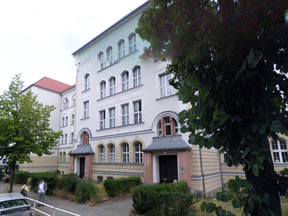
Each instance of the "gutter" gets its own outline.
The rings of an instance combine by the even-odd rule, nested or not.
[[[199,146],[200,159],[201,173],[202,177],[203,191],[204,198],[206,198],[206,189],[205,184],[204,173],[203,169],[202,154],[202,150]]]

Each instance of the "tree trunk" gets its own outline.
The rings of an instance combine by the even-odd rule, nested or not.
[[[264,139],[260,141],[260,145],[267,153],[267,157],[270,157],[271,161],[270,163],[267,159],[263,161],[264,170],[259,169],[259,177],[257,177],[252,173],[252,169],[248,170],[246,164],[245,171],[246,179],[253,185],[255,190],[255,194],[261,197],[265,193],[269,194],[269,205],[262,203],[262,209],[270,209],[275,215],[276,216],[281,216],[281,208],[279,195],[277,182],[275,174],[273,161],[271,157],[270,147],[269,145],[268,138],[264,138]],[[256,205],[254,209],[254,210],[251,214],[251,216],[258,216],[260,211],[257,210],[259,210]]]
[[[9,165],[12,166],[10,168],[12,169],[12,173],[9,180],[10,186],[10,193],[14,192],[13,191],[13,187],[14,177],[16,166],[16,164]]]

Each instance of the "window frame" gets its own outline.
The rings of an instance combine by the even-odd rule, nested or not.
[[[84,118],[89,118],[89,101],[85,101],[84,103],[83,101],[84,107]]]
[[[288,162],[288,154],[287,143],[282,139],[277,139],[275,144],[275,140],[272,140],[271,145],[273,161],[274,163],[283,164],[287,164]],[[276,161],[275,156],[277,153],[278,155],[279,161]],[[273,148],[275,147],[277,147],[277,149]],[[281,148],[284,147],[285,145],[285,148]],[[283,156],[286,155],[285,157]],[[276,143],[276,146],[275,145]]]
[[[114,145],[110,145],[109,148],[109,163],[115,163],[115,146]],[[112,150],[114,151],[111,151]]]
[[[142,121],[142,104],[140,99],[139,101],[137,101],[133,102],[134,110],[134,124],[141,123]]]
[[[106,66],[104,59],[104,53],[103,52],[99,52],[98,55],[98,59],[100,63],[100,68],[101,70],[105,68]]]
[[[100,120],[100,130],[101,130],[105,129],[105,125],[106,115],[105,110],[102,110],[100,111],[99,112],[100,119],[99,117]]]
[[[99,148],[99,163],[105,163],[105,149],[104,145],[100,145]],[[102,150],[103,148],[103,152]]]
[[[136,87],[140,85],[141,85],[141,67],[137,66],[139,67],[134,68],[133,73],[133,83],[134,87]]]
[[[123,72],[121,78],[122,76],[122,91],[125,91],[129,89],[129,75],[128,71],[124,71],[126,72]]]
[[[137,48],[136,38],[136,34],[135,33],[131,33],[128,39],[129,41],[129,54],[136,52]]]
[[[104,81],[103,80],[100,84],[100,98],[102,99],[106,97],[106,82]]]
[[[86,74],[84,77],[84,88],[85,90],[89,90],[90,88],[90,74]]]
[[[65,133],[65,144],[67,144],[67,140],[68,138],[67,133]]]
[[[115,77],[111,77],[109,81],[110,88],[109,86],[110,91],[110,95],[114,95],[115,94],[116,86],[116,81]]]
[[[118,43],[118,59],[121,59],[125,57],[125,42],[122,38]]]
[[[113,64],[113,50],[112,46],[109,46],[106,50],[106,56],[107,54],[106,60],[109,64],[109,65]]]
[[[115,115],[116,111],[114,106],[113,108],[110,108],[109,111],[109,126],[110,128],[114,128],[116,124],[115,123],[115,117],[116,119]],[[111,112],[112,111],[114,112]],[[111,115],[112,114],[114,115]]]
[[[143,163],[143,155],[142,148],[142,144],[141,142],[137,142],[134,146],[135,152],[135,163]]]
[[[122,145],[122,162],[125,163],[129,163],[129,145],[126,143]]]
[[[165,73],[167,74],[163,74],[159,76],[160,82],[160,94],[161,98],[171,96],[172,94],[172,87],[169,83],[169,82],[172,78],[171,74],[167,73],[169,74]]]
[[[122,106],[122,126],[129,125],[129,104],[125,104],[123,105]]]

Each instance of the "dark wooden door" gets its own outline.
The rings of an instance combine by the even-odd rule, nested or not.
[[[85,174],[85,158],[84,157],[82,158],[81,156],[80,161],[80,171],[79,178],[83,178]]]
[[[168,156],[159,156],[160,175],[160,183],[172,183],[175,179],[178,180],[178,174],[177,159],[177,155],[172,155]]]

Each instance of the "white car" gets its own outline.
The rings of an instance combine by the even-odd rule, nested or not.
[[[32,213],[31,207],[29,203],[22,194],[18,193],[3,193],[5,194],[0,194],[0,215],[11,216],[33,216],[33,211]]]

